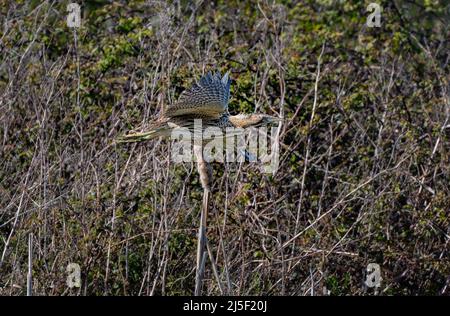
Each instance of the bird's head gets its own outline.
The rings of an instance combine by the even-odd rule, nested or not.
[[[234,126],[242,128],[252,127],[271,126],[283,120],[280,118],[264,114],[240,114],[238,115],[230,116],[229,118],[231,122]]]

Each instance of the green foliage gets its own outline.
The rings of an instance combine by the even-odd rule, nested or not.
[[[206,70],[231,71],[232,85],[229,112],[284,114],[280,167],[275,175],[262,174],[258,164],[214,164],[209,236],[223,282],[229,275],[233,294],[270,295],[307,293],[303,286],[313,273],[316,294],[325,286],[334,295],[367,295],[361,284],[367,263],[381,263],[386,295],[443,294],[450,270],[447,242],[450,213],[448,107],[448,8],[443,1],[378,1],[383,8],[381,28],[366,27],[368,1],[291,1],[261,2],[224,0],[202,3],[196,10],[192,2],[134,1],[85,1],[82,7],[82,27],[76,30],[66,27],[66,3],[42,4],[38,1],[16,1],[0,6],[0,39],[0,133],[2,140],[0,154],[0,235],[5,242],[11,236],[0,271],[0,295],[22,294],[26,269],[28,232],[34,234],[37,258],[33,265],[37,294],[192,295],[196,235],[202,192],[194,164],[175,164],[168,160],[171,146],[156,141],[139,145],[118,145],[112,141],[128,129],[144,127]],[[82,265],[82,289],[66,290],[64,269],[70,261]],[[214,276],[208,267],[205,288],[209,294],[220,294]],[[316,102],[314,94],[318,60],[323,47]]]

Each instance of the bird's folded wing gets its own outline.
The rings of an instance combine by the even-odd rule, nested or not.
[[[230,92],[230,87],[231,81],[227,72],[222,78],[220,73],[212,74],[210,72],[204,76],[189,89],[184,91],[177,102],[168,107],[165,113],[165,117],[173,117],[187,115],[198,115],[205,117],[218,118],[225,112],[227,112],[228,103]]]

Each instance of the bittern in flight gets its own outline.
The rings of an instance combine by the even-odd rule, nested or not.
[[[218,127],[225,131],[230,127],[239,128],[258,127],[282,121],[278,118],[263,114],[246,114],[230,115],[228,111],[228,104],[230,96],[230,88],[231,80],[228,72],[222,77],[218,71],[213,75],[210,71],[189,89],[184,91],[177,102],[169,106],[161,116],[150,124],[146,130],[137,132],[131,131],[119,139],[120,142],[138,142],[153,139],[158,137],[169,138],[175,128],[186,128],[195,133],[195,120],[202,119],[202,130],[210,127]],[[200,178],[204,192],[199,231],[199,239],[197,253],[197,269],[195,294],[199,295],[201,291],[201,283],[203,278],[205,253],[204,248],[208,245],[206,237],[206,220],[208,205],[208,198],[210,190],[209,183],[209,173],[208,166],[203,157],[201,145],[194,145],[194,152],[196,156]],[[208,249],[219,286],[222,290],[210,249]]]
[[[219,72],[212,75],[210,71],[189,89],[184,91],[177,102],[169,106],[162,116],[150,124],[146,131],[136,132],[132,131],[122,137],[119,141],[126,142],[136,142],[153,139],[161,136],[168,139],[175,128],[182,127],[193,129],[194,125],[194,120],[201,119],[203,128],[212,127],[218,127],[222,129],[229,127],[239,128],[256,127],[267,125],[281,120],[279,118],[270,116],[265,114],[246,114],[230,115],[228,111],[228,105],[230,94],[230,88],[231,80],[227,72],[222,78]]]

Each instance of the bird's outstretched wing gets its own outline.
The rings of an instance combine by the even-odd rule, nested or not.
[[[218,118],[219,117],[228,110],[228,102],[230,94],[230,88],[231,80],[228,72],[222,78],[219,72],[212,74],[209,72],[190,88],[182,93],[178,101],[168,107],[165,113],[165,117],[174,117],[186,115],[197,115],[200,117]]]

